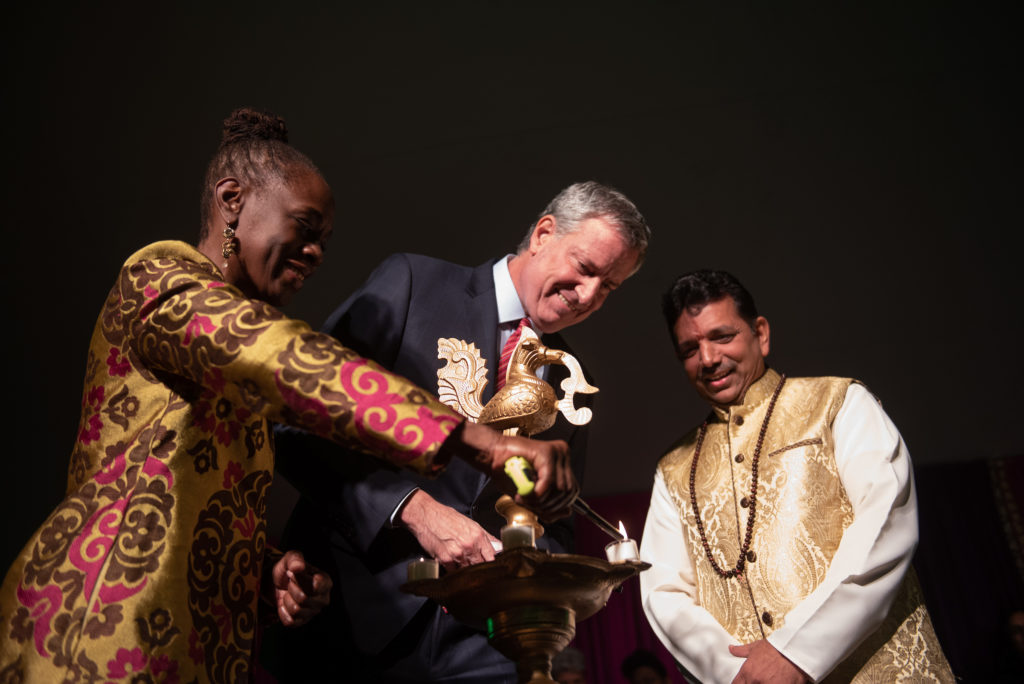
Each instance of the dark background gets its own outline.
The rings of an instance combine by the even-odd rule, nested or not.
[[[318,162],[338,198],[335,234],[326,264],[287,311],[316,325],[391,251],[416,251],[472,265],[512,250],[546,201],[574,180],[596,179],[620,188],[636,202],[654,229],[648,263],[592,318],[567,334],[601,386],[584,493],[591,496],[648,489],[657,458],[665,447],[705,413],[672,355],[659,311],[659,296],[678,273],[700,267],[726,267],[745,281],[772,324],[773,366],[790,374],[854,375],[881,397],[919,465],[1021,454],[1021,286],[1018,279],[1020,212],[1019,20],[998,3],[876,3],[512,2],[432,3],[204,3],[45,5],[9,10],[3,24],[4,203],[6,303],[7,467],[0,509],[4,522],[1,564],[7,564],[60,497],[77,422],[86,349],[95,317],[122,261],[136,249],[159,238],[196,239],[200,179],[225,117],[237,105],[262,107],[286,117],[294,144]]]

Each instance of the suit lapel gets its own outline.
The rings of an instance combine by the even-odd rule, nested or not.
[[[493,260],[476,268],[473,272],[467,291],[466,319],[461,327],[468,332],[466,341],[475,343],[487,365],[487,384],[481,396],[482,403],[486,403],[494,394],[497,361],[496,354],[498,334],[497,308],[493,274]]]
[[[497,361],[494,357],[497,344],[497,306],[493,275],[493,265],[496,261],[492,260],[474,269],[467,285],[465,305],[457,328],[464,341],[474,343],[487,364],[487,383],[481,395],[481,401],[484,405],[493,396]],[[471,486],[475,494],[468,501],[476,501],[489,479],[485,474],[473,471],[475,482]]]

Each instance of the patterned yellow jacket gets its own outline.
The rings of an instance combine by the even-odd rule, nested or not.
[[[432,475],[443,466],[434,458],[441,443],[461,419],[430,395],[263,302],[252,300],[221,280],[217,267],[195,249],[181,242],[159,242],[129,257],[98,318],[89,350],[79,431],[71,458],[65,498],[26,545],[7,574],[0,595],[0,681],[62,681],[243,682],[248,679],[265,545],[264,502],[274,466],[269,420],[298,426],[340,443],[360,445],[396,464]]]

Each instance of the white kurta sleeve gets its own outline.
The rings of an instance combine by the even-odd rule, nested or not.
[[[853,508],[854,520],[845,532],[822,582],[810,595],[787,614],[785,624],[769,636],[768,641],[817,682],[825,676],[883,621],[908,567],[918,539],[916,500],[909,454],[896,428],[873,396],[862,386],[855,384],[848,389],[845,400],[834,422],[835,456],[840,478]]]
[[[729,654],[728,645],[737,643],[709,612],[695,604],[696,584],[695,571],[681,524],[678,510],[668,492],[660,469],[656,474],[650,506],[643,534],[640,555],[642,560],[650,563],[652,567],[639,575],[643,608],[656,635],[679,662],[703,682],[731,682],[745,660]]]

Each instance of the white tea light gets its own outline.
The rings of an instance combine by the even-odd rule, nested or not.
[[[619,529],[623,539],[612,542],[605,546],[605,550],[608,561],[615,563],[624,562],[630,560],[639,560],[638,548],[635,540],[628,538],[623,524],[620,520],[619,525]]]
[[[438,579],[439,575],[439,568],[438,563],[435,559],[421,557],[417,559],[409,562],[407,566],[407,577],[408,581],[422,580],[427,579]]]
[[[605,548],[607,558],[611,563],[624,562],[628,560],[639,560],[638,548],[634,539],[625,539],[623,540],[615,541],[608,544]]]
[[[501,541],[503,550],[507,550],[522,547],[535,547],[535,540],[534,529],[532,525],[522,525],[511,524],[501,527]]]

